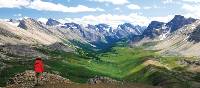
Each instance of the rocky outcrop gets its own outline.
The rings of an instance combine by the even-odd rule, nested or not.
[[[66,45],[65,45],[62,43],[56,42],[58,43],[55,43],[51,45],[50,45],[47,47],[51,50],[56,50],[68,52],[73,52],[74,50],[70,48]]]
[[[90,84],[94,84],[107,83],[111,83],[109,84],[116,83],[122,83],[122,82],[112,79],[108,77],[96,76],[93,78],[88,79],[88,83]]]
[[[107,77],[96,77],[89,80],[93,80],[93,82],[89,81],[88,83],[76,83],[72,82],[69,80],[58,75],[53,74],[45,72],[42,74],[44,74],[44,78],[41,82],[40,80],[40,84],[36,85],[35,84],[34,75],[35,75],[34,71],[30,70],[28,70],[22,73],[16,74],[12,79],[11,77],[7,83],[7,84],[6,88],[162,88],[162,87],[146,85],[145,84],[133,83],[122,83]]]
[[[21,37],[9,31],[2,27],[0,27],[0,35],[7,37],[14,38],[21,39]],[[0,39],[1,39],[1,38],[0,37]]]
[[[41,56],[42,56],[42,54],[35,50],[34,51],[34,47],[33,49],[30,45],[13,45],[8,44],[4,45],[0,45],[0,50],[1,54],[3,54],[7,56],[8,56],[8,57],[4,57],[4,58],[2,57],[0,58],[5,60],[10,58],[7,58],[9,57],[13,57],[15,58],[20,57],[18,58],[22,57],[27,58],[27,59],[32,57]]]
[[[158,51],[162,54],[182,56],[188,56],[186,57],[196,56],[200,56],[199,50],[200,48],[199,46],[200,44],[198,41],[199,40],[198,35],[199,28],[200,22],[200,20],[196,20],[198,21],[193,22],[195,23],[189,24],[177,30],[170,34],[167,38],[162,41],[161,41],[154,46],[154,49],[159,50],[161,51]]]
[[[200,66],[200,60],[190,60],[184,59],[179,62],[179,63],[183,65],[195,65]]]
[[[198,25],[194,31],[190,34],[188,40],[192,42],[194,41],[195,43],[199,43],[200,41],[200,25]]]
[[[11,88],[34,88],[36,84],[35,79],[35,72],[31,70],[28,70],[22,73],[16,74],[14,77],[9,79],[7,83],[8,86],[6,87]],[[58,75],[53,74],[45,72],[44,71],[43,76],[44,78],[40,81],[39,85],[56,85],[60,83],[65,84],[69,84],[74,83],[69,80]]]

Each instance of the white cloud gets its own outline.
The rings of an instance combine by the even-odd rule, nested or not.
[[[196,0],[162,0],[162,2],[163,4],[183,4],[183,2],[187,2],[187,1],[196,1]],[[197,1],[199,1],[197,0]]]
[[[138,15],[139,14],[134,13],[127,16],[125,15],[117,15],[107,14],[103,14],[96,16],[92,15],[84,16],[81,18],[70,18],[60,19],[59,21],[63,23],[68,22],[73,22],[83,24],[95,24],[104,23],[108,24],[112,26],[116,26],[125,22],[127,22],[140,25],[147,25],[149,21],[148,20],[146,17]]]
[[[41,18],[36,19],[41,22],[47,24],[45,23],[49,20],[46,18],[41,17]]]
[[[164,4],[173,3],[174,0],[162,0],[162,1]]]
[[[120,10],[120,8],[118,7],[116,8],[114,9],[116,10]]]
[[[21,8],[21,7],[34,9],[36,10],[47,11],[51,11],[66,12],[76,13],[79,12],[89,12],[100,11],[104,11],[103,9],[99,8],[90,8],[86,6],[80,5],[79,5],[75,7],[68,7],[61,4],[56,4],[51,2],[47,2],[40,0],[32,0],[34,1],[30,0],[0,0],[0,8]]]
[[[31,0],[0,0],[0,8],[20,8],[20,7],[29,5],[30,1]]]
[[[0,19],[0,21],[9,21],[11,19]]]
[[[181,0],[187,2],[191,2],[200,3],[200,0]]]
[[[82,5],[78,5],[77,7],[67,7],[61,4],[56,4],[49,2],[45,2],[40,0],[36,0],[34,1],[27,7],[30,8],[38,10],[53,11],[66,12],[70,12],[74,13],[79,12],[91,12],[99,10],[99,9],[90,8]]]
[[[148,10],[146,9],[151,9],[153,7],[146,6],[142,8],[144,9]]]
[[[96,16],[92,15],[84,16],[80,18],[71,18],[59,19],[60,22],[63,23],[73,22],[85,25],[88,24],[94,24],[105,23],[110,25],[114,27],[117,27],[117,25],[122,24],[126,22],[131,23],[136,25],[147,26],[148,26],[149,23],[154,20],[158,21],[167,22],[173,18],[173,15],[171,15],[160,17],[147,17],[140,15],[136,13],[131,13],[133,14],[125,15],[117,15],[107,14],[103,14]]]
[[[184,4],[183,3],[182,8],[185,12],[185,16],[190,17],[195,17],[200,18],[200,14],[199,16],[200,12],[200,4],[191,4],[193,5],[189,4]]]
[[[129,1],[127,0],[89,0],[89,1],[102,2],[111,3],[115,5],[123,5],[129,3]]]
[[[104,12],[105,10],[101,8],[96,8],[97,12],[98,11]]]
[[[153,8],[160,8],[156,5],[153,5]]]
[[[167,23],[168,22],[172,19],[173,19],[174,15],[168,15],[166,16],[162,16],[154,17],[150,17],[148,18],[152,21],[158,21]]]
[[[141,9],[142,8],[138,5],[134,4],[130,4],[126,6],[128,7],[128,8],[133,10],[137,9]]]
[[[19,17],[21,18],[17,18],[17,20],[21,20],[30,18],[32,17],[24,16]]]
[[[21,17],[23,15],[20,13],[16,14],[14,14],[14,16],[19,17]]]

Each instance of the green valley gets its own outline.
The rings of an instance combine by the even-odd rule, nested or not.
[[[98,52],[94,58],[93,55],[89,55],[88,51],[82,51],[83,54],[78,53],[59,51],[54,51],[44,47],[36,48],[39,52],[46,54],[50,57],[44,59],[45,65],[45,71],[63,76],[75,82],[82,83],[87,82],[89,78],[92,78],[96,76],[104,76],[112,78],[121,81],[127,82],[142,83],[157,86],[163,86],[167,88],[187,88],[191,86],[192,82],[199,81],[198,79],[194,79],[198,74],[194,75],[196,73],[187,72],[184,65],[179,64],[179,62],[186,58],[181,57],[169,56],[162,56],[158,54],[156,50],[145,50],[144,46],[136,47],[132,47],[119,41],[116,45],[106,52],[101,52],[103,53]],[[32,70],[34,61],[30,59],[31,60],[25,61],[2,61],[7,64],[6,69],[2,70],[0,75],[2,79],[0,79],[1,86],[4,86],[10,77],[12,77],[14,74],[22,72],[26,70]],[[193,77],[189,76],[193,75]]]

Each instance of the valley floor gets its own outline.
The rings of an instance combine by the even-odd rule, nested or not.
[[[85,83],[89,81],[87,80],[96,76],[104,76],[112,78],[121,81],[129,83],[136,83],[155,86],[161,86],[165,88],[198,88],[200,85],[200,74],[197,72],[189,70],[193,65],[198,67],[199,65],[192,64],[188,64],[185,60],[189,59],[184,57],[166,56],[161,56],[154,52],[158,52],[151,50],[146,50],[142,47],[128,47],[123,44],[119,43],[109,51],[103,53],[99,53],[94,57],[87,56],[73,53],[68,53],[60,51],[52,51],[45,48],[40,48],[37,50],[50,56],[52,59],[44,60],[45,64],[45,70],[50,73],[57,74],[69,79],[74,82],[79,83]],[[0,86],[5,86],[10,77],[13,77],[16,73],[20,73],[26,70],[32,70],[33,68],[32,66],[34,61],[30,60],[31,61],[26,61],[20,62],[22,61],[1,61],[7,66],[1,70],[0,78],[1,76],[0,82]],[[100,86],[100,84],[94,85],[83,84],[79,85],[70,85],[70,87],[75,88],[82,86],[86,88],[91,88]],[[124,87],[127,88],[144,88],[142,87],[130,87],[135,84],[129,84]],[[113,85],[107,84],[101,84],[101,86],[106,86],[110,85],[110,88],[119,86],[115,84]],[[52,85],[44,85],[47,87]],[[194,60],[191,57],[190,60]]]

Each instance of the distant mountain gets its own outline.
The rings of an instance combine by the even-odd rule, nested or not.
[[[158,30],[158,29],[162,28],[162,27],[165,23],[164,22],[152,21],[144,31],[143,34],[145,37],[149,37],[152,38],[158,35],[159,35]]]
[[[100,33],[105,32],[112,32],[112,27],[110,25],[106,24],[97,24],[99,25],[95,25],[95,26],[98,32],[99,31]]]
[[[79,39],[90,42],[104,42],[115,41],[119,40],[123,38],[126,38],[131,40],[135,40],[134,37],[142,37],[140,36],[154,38],[159,36],[163,37],[160,39],[162,39],[166,38],[169,34],[184,26],[185,25],[193,23],[197,19],[190,18],[186,18],[183,16],[179,15],[175,15],[175,16],[172,20],[167,23],[155,21],[153,21],[147,26],[149,27],[138,26],[140,25],[134,25],[130,23],[119,24],[117,28],[114,28],[107,24],[101,23],[102,24],[93,25],[89,24],[86,26],[80,25],[82,24],[72,23],[68,23],[62,24],[58,21],[51,18],[49,18],[46,24],[46,25],[33,19],[29,18],[25,20],[20,20],[19,23],[18,27],[20,27],[24,29],[34,29],[46,31],[46,32],[54,34],[53,32],[48,29],[53,29],[58,31],[62,31],[62,35],[64,32],[66,37],[67,33],[72,37],[69,38],[72,39],[73,39],[77,37],[79,37]],[[57,25],[56,27],[48,27],[48,28],[45,26],[54,26]],[[74,38],[72,36],[76,36]],[[68,30],[63,30],[66,29]]]
[[[179,55],[188,56],[200,56],[199,49],[200,51],[200,42],[199,44],[200,38],[200,20],[198,20],[194,22],[185,26],[184,26],[170,34],[169,36],[162,41],[155,45],[154,47],[156,50],[160,50],[159,52],[163,54],[173,55],[177,55],[181,56]]]
[[[183,16],[179,15],[175,15],[173,19],[167,23],[155,21],[152,21],[144,32],[143,34],[146,38],[147,37],[153,38],[158,36],[162,36],[162,39],[166,37],[166,36],[175,31],[186,25],[190,24],[196,21],[198,19],[190,18],[186,18]]]
[[[175,15],[175,17],[169,22],[164,26],[168,26],[166,27],[170,28],[170,32],[173,32],[182,27],[185,25],[190,24],[196,21],[196,19],[192,18],[186,18],[183,16],[179,15]]]
[[[46,25],[41,22],[31,18],[26,18],[28,19],[23,19],[19,21],[19,23],[18,27],[25,29],[34,30],[46,29],[45,28]]]
[[[18,21],[20,20],[13,19],[9,19],[9,22],[16,23],[20,22]]]
[[[200,24],[199,24],[194,31],[189,34],[188,33],[189,37],[188,39],[190,42],[199,43],[200,41]]]
[[[101,23],[102,24],[93,25],[89,24],[85,26],[82,25],[77,23],[66,23],[62,24],[58,21],[54,20],[51,18],[49,18],[46,24],[44,24],[35,20],[30,18],[22,20],[19,21],[19,23],[18,27],[22,27],[21,28],[30,30],[31,29],[43,31],[46,33],[51,34],[55,36],[59,34],[59,36],[63,36],[62,39],[66,38],[70,40],[77,40],[82,42],[93,43],[97,44],[100,43],[104,42],[105,43],[112,43],[124,38],[128,39],[132,41],[138,40],[142,39],[142,35],[144,37],[156,38],[154,37],[162,36],[162,39],[166,38],[170,33],[180,28],[185,25],[189,24],[195,21],[197,19],[190,18],[186,18],[182,16],[178,15],[176,15],[171,21],[167,23],[155,21],[153,21],[147,26],[149,27],[138,26],[140,25],[134,25],[130,23],[119,24],[117,28],[114,28],[107,24]],[[46,27],[49,26],[51,27]]]
[[[152,21],[147,27],[136,25],[134,25],[130,23],[126,23],[118,25],[116,29],[107,24],[101,23],[102,24],[97,24],[95,25],[89,24],[85,26],[81,24],[75,23],[65,23],[63,24],[58,21],[51,18],[49,18],[46,24],[30,18],[20,20],[16,20],[16,21],[13,19],[8,22],[1,22],[4,27],[6,23],[7,24],[11,26],[12,28],[7,27],[2,29],[7,30],[12,30],[12,33],[8,32],[9,34],[7,35],[14,34],[18,34],[12,38],[19,38],[14,40],[10,39],[13,41],[9,41],[9,36],[8,39],[1,42],[0,43],[4,44],[7,43],[21,43],[34,45],[37,44],[41,44],[45,45],[46,44],[51,45],[51,43],[54,47],[59,45],[59,46],[68,42],[68,45],[72,44],[71,41],[76,41],[96,47],[107,45],[111,45],[122,39],[126,39],[130,41],[138,41],[145,37],[156,38],[162,36],[163,36],[162,40],[163,39],[165,38],[176,31],[181,28],[185,25],[193,23],[197,19],[190,18],[186,18],[182,16],[178,15],[176,15],[171,21],[167,23],[155,21]],[[10,25],[10,24],[14,23],[19,23],[19,25],[18,26]],[[19,29],[19,31],[13,31],[13,27],[15,29]],[[198,40],[194,38],[190,38],[196,40]],[[6,32],[7,34],[7,31],[3,31]],[[194,35],[196,35],[195,32]],[[21,40],[18,39],[20,38]]]
[[[73,30],[74,29],[81,29],[81,28],[80,24],[74,23],[65,23],[64,26],[61,27],[66,28]]]
[[[51,26],[53,26],[61,24],[61,23],[56,20],[55,20],[51,18],[50,17],[46,23],[46,25]]]
[[[118,36],[120,39],[122,37],[123,38],[132,36],[137,35],[142,35],[143,32],[146,27],[138,26],[140,25],[135,25],[128,23],[123,23],[125,24],[118,25],[117,29],[115,30],[116,36]]]

